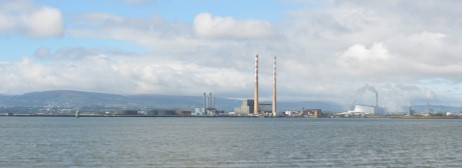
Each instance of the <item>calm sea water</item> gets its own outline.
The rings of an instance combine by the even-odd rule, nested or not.
[[[462,167],[462,120],[410,120],[388,119],[308,119],[286,118],[128,118],[118,117],[114,118],[30,117],[0,117],[0,167],[199,167]]]

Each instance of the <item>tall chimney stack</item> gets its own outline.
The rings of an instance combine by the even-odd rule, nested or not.
[[[207,105],[207,99],[206,92],[204,92],[203,95],[203,103],[204,113],[206,111]]]
[[[273,73],[273,91],[272,108],[272,115],[275,116],[276,116],[277,111],[276,107],[277,97],[276,99],[277,94],[276,89],[276,69],[277,71],[276,66],[276,57],[274,56]]]
[[[376,92],[376,105],[375,109],[376,107],[375,111],[375,115],[378,115],[379,111],[378,98],[378,92]]]
[[[213,108],[213,97],[211,91],[209,94],[209,103],[208,108]]]
[[[258,99],[259,95],[258,94],[259,87],[258,89],[258,53],[255,58],[255,78],[254,95],[254,116],[258,116],[259,111],[258,102],[259,102]]]

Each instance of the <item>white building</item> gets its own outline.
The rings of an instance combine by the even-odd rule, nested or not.
[[[353,111],[362,113],[367,114],[375,114],[375,110],[376,108],[375,106],[361,105],[355,105],[355,107]]]
[[[203,108],[194,108],[194,111],[190,114],[193,116],[204,116],[205,114],[205,109]]]
[[[339,113],[339,115],[352,116],[372,115],[375,114],[376,108],[375,106],[361,105],[358,104],[357,106],[356,104],[354,110],[349,111],[345,112]]]

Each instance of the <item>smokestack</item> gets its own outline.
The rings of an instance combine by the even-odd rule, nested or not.
[[[212,98],[213,100],[212,94],[210,91],[209,96],[209,103],[208,108],[213,108],[213,101]]]
[[[258,53],[255,58],[255,78],[254,95],[254,116],[258,116],[259,111],[258,104],[259,101],[258,100],[259,95],[258,94],[258,89],[259,91],[258,84]]]
[[[204,113],[206,111],[207,105],[207,97],[205,91],[203,94],[203,103]]]
[[[276,110],[277,112],[276,105],[276,99],[277,101],[276,96],[277,96],[276,87],[276,57],[274,56],[273,72],[273,93],[272,108],[272,115],[275,116],[276,116]]]
[[[375,109],[376,107],[375,114],[377,115],[379,110],[378,99],[378,93],[376,90],[376,105]]]
[[[215,110],[216,106],[216,98],[214,96],[212,99],[213,104],[212,102],[212,106]]]

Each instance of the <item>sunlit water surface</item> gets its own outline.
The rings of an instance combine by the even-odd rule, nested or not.
[[[381,119],[308,119],[286,118],[163,118],[148,117],[144,118],[104,117],[83,118],[63,117],[0,117],[0,167],[199,167],[462,167],[462,120],[419,120]]]

